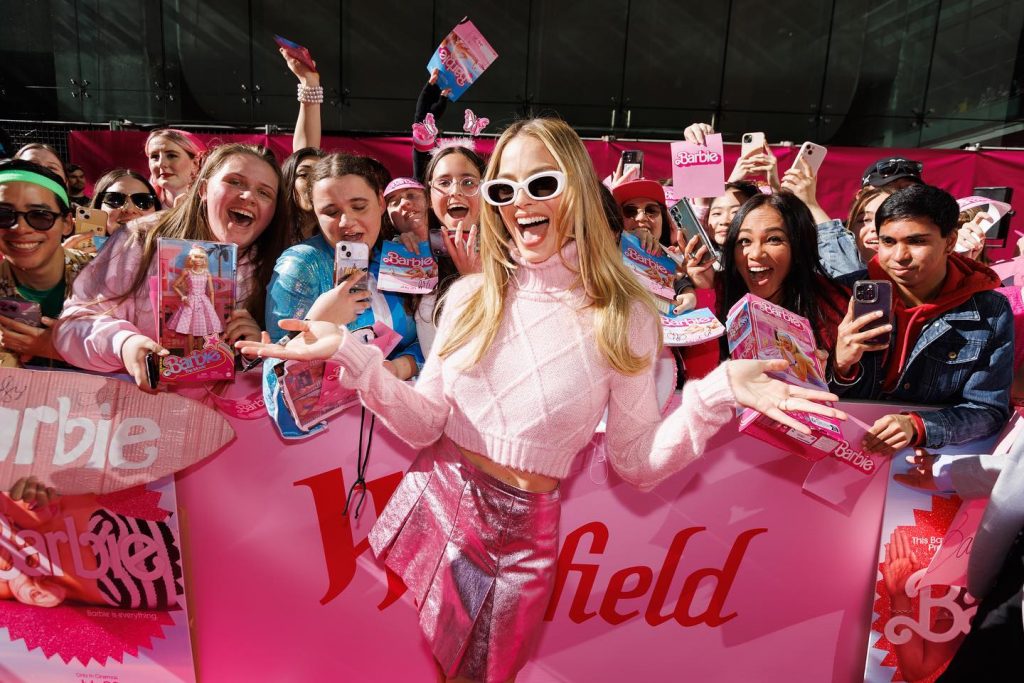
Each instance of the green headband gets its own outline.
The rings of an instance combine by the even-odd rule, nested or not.
[[[55,194],[58,199],[62,200],[65,209],[70,209],[70,203],[67,191],[56,182],[40,174],[29,170],[19,169],[12,169],[0,171],[0,184],[11,182],[25,182],[37,185],[49,190]]]

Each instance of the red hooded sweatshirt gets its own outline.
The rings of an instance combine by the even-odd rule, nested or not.
[[[933,300],[913,307],[906,307],[901,297],[894,291],[892,311],[893,315],[893,340],[887,355],[883,390],[888,392],[894,389],[900,375],[906,366],[907,360],[922,330],[927,322],[965,302],[978,292],[996,289],[1001,286],[1001,280],[991,269],[978,262],[953,253],[949,257],[947,263],[947,274],[940,290]],[[876,255],[868,264],[868,273],[872,279],[892,280],[881,266]]]

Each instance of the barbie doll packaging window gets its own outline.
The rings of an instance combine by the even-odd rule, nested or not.
[[[236,303],[236,246],[232,244],[164,238],[158,238],[158,281],[152,288],[156,293],[160,342],[171,354],[160,359],[160,380],[174,383],[198,383],[218,380],[233,379],[235,370],[234,352],[223,338],[226,323]]]
[[[735,359],[786,360],[790,366],[785,372],[768,374],[792,385],[828,391],[821,362],[815,354],[815,341],[812,326],[808,320],[757,296],[747,294],[732,307],[727,316],[726,327],[730,354]],[[811,434],[805,435],[751,409],[745,409],[740,416],[739,430],[812,461],[817,461],[835,452],[845,444],[838,420],[796,411],[789,413],[796,419],[810,428]]]

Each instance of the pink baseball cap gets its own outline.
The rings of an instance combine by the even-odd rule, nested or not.
[[[389,195],[400,190],[411,189],[417,189],[425,191],[425,186],[414,178],[408,177],[399,177],[392,180],[386,187],[384,193],[385,198]]]

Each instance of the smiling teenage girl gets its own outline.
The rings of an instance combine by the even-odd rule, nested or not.
[[[54,345],[70,364],[100,372],[129,371],[141,388],[148,389],[144,357],[150,352],[166,353],[157,342],[157,321],[149,293],[149,279],[157,276],[157,237],[234,243],[238,248],[238,306],[225,325],[225,336],[229,341],[245,338],[258,339],[264,305],[265,287],[287,235],[277,210],[281,203],[280,173],[272,154],[263,148],[239,144],[227,144],[213,149],[194,183],[174,209],[138,221],[114,234],[99,255],[77,280],[54,336]]]

